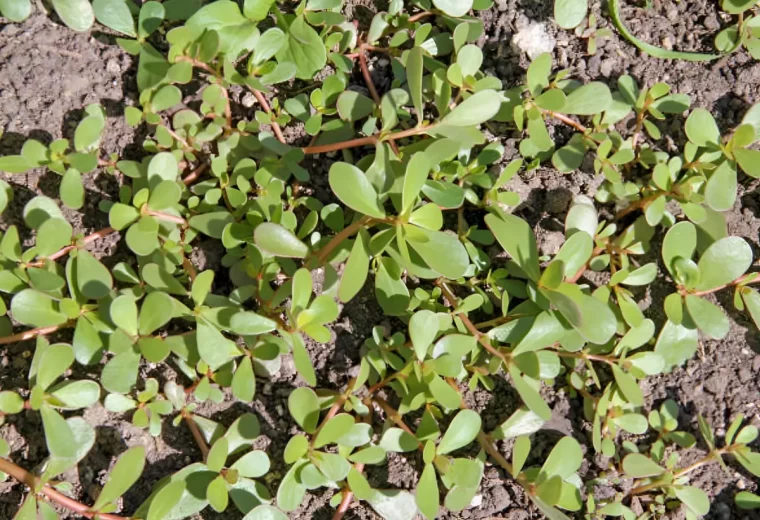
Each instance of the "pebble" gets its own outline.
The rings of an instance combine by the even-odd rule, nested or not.
[[[107,71],[113,74],[115,74],[119,73],[121,69],[119,64],[117,60],[112,58],[107,61],[106,68]]]
[[[255,96],[252,93],[248,92],[243,97],[241,101],[242,104],[247,108],[251,108],[256,102]]]
[[[553,51],[556,45],[556,40],[548,32],[545,24],[541,23],[532,23],[519,31],[512,39],[512,45],[521,51],[526,53],[530,59],[534,59],[540,54]]]
[[[760,371],[760,355],[758,355],[754,357],[752,364],[752,368],[754,372],[756,372]]]
[[[672,50],[673,49],[673,45],[672,41],[670,37],[666,37],[662,39],[662,47],[668,50]]]
[[[470,504],[469,505],[470,508],[474,508],[478,507],[482,504],[483,500],[483,496],[479,494],[474,496]]]
[[[709,30],[717,30],[720,28],[720,24],[715,15],[711,15],[707,17],[706,17],[703,23],[704,27]]]

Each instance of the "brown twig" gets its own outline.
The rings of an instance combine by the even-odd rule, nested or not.
[[[192,414],[188,412],[183,411],[182,415],[185,420],[187,425],[191,432],[193,437],[197,444],[202,454],[203,459],[204,463],[207,459],[209,451],[209,448],[205,441],[205,440]]]
[[[366,47],[362,43],[359,47],[359,62],[361,71],[368,89],[376,105],[380,107],[381,100],[375,86],[368,68],[368,64],[365,52]]]
[[[428,11],[425,11],[418,13],[410,17],[408,21],[411,23],[414,23],[420,20],[430,16],[433,16],[437,13],[429,11]]]
[[[51,501],[65,508],[70,510],[87,519],[92,519],[96,517],[100,520],[124,520],[128,517],[124,517],[108,513],[99,513],[91,510],[91,508],[63,494],[46,484],[37,491],[40,481],[38,477],[11,462],[10,460],[4,458],[0,458],[0,471],[9,475],[29,488],[35,493],[39,492]]]
[[[155,218],[169,222],[175,223],[186,227],[188,224],[184,218],[169,214],[158,211],[148,210],[144,212],[146,215],[155,217]]]
[[[584,133],[589,129],[582,124],[570,118],[563,114],[548,110],[543,112],[549,116],[562,122],[567,125],[572,127],[580,132]]]
[[[73,244],[63,248],[49,256],[44,257],[34,262],[26,264],[27,267],[44,267],[46,261],[54,261],[64,256],[73,250],[78,248],[78,245]],[[117,231],[111,227],[107,227],[102,229],[84,237],[81,241],[82,246],[88,245],[88,244]]]
[[[263,110],[268,114],[272,115],[272,110],[265,97],[262,92],[255,89],[248,87],[256,98]],[[279,125],[276,121],[272,120],[271,125],[273,132],[277,138],[281,143],[286,144],[285,138]]]

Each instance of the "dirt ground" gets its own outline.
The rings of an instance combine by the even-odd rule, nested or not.
[[[87,103],[103,103],[109,116],[104,150],[132,158],[139,157],[144,134],[127,127],[122,116],[124,107],[136,103],[135,61],[116,45],[112,36],[95,28],[88,34],[75,33],[45,15],[36,14],[22,24],[0,25],[0,155],[18,153],[25,139],[34,138],[46,142],[71,135]],[[584,42],[571,33],[557,30],[551,23],[552,0],[497,0],[494,8],[480,14],[487,31],[481,42],[485,52],[484,70],[512,87],[523,75],[529,59],[510,45],[513,35],[531,23],[545,23],[556,45],[553,53],[557,67],[569,67],[577,78],[614,82],[621,74],[631,74],[642,85],[667,80],[674,92],[690,94],[693,105],[711,110],[723,130],[737,125],[747,107],[760,100],[760,64],[742,52],[715,63],[670,62],[646,57],[616,35],[601,44],[595,56],[586,56]],[[721,434],[738,412],[760,427],[760,335],[747,317],[732,310],[730,293],[718,296],[732,318],[732,330],[723,341],[704,341],[699,355],[675,372],[643,382],[648,407],[656,407],[670,397],[682,405],[681,428],[698,436],[696,414],[701,413]],[[168,421],[158,439],[130,425],[128,416],[112,415],[99,405],[87,411],[84,418],[97,428],[97,442],[89,456],[66,476],[81,501],[92,502],[113,458],[129,446],[141,444],[147,447],[148,463],[144,476],[124,497],[124,513],[132,512],[159,479],[200,458],[197,448],[184,425],[174,428]],[[550,168],[541,168],[511,182],[523,201],[517,213],[534,225],[542,251],[555,252],[562,239],[562,225],[572,194],[592,195],[600,182],[585,164],[581,172],[563,176]],[[701,0],[674,3],[655,0],[652,9],[625,8],[623,14],[632,31],[647,42],[683,50],[710,51],[712,38],[725,23],[718,15],[717,2]],[[205,406],[200,413],[228,425],[240,412],[254,410],[262,422],[262,441],[272,460],[274,478],[266,484],[275,494],[279,476],[287,470],[281,456],[288,439],[296,431],[287,413],[287,396],[298,381],[291,358],[286,357],[276,378],[258,381],[255,403]],[[384,316],[367,288],[341,312],[331,344],[309,346],[321,387],[344,385],[358,367],[360,346],[375,324],[393,325]],[[592,456],[590,425],[583,418],[580,402],[559,391],[546,393],[555,416],[536,436],[533,461],[539,463],[560,436],[573,435],[590,454],[581,470],[586,481],[608,470],[607,461]],[[480,504],[448,518],[503,518],[513,520],[541,518],[519,488],[489,465],[479,494]],[[736,510],[732,496],[740,489],[758,489],[751,475],[732,463],[726,472],[716,465],[695,472],[694,483],[709,493],[713,504],[707,519],[760,519],[760,514]],[[38,413],[26,412],[9,418],[0,433],[10,443],[16,459],[31,469],[47,455]],[[87,176],[88,206],[81,211],[66,213],[77,230],[87,233],[107,226],[107,216],[96,208],[100,198],[116,198],[120,180],[102,171]],[[729,233],[746,238],[760,259],[758,184],[744,177],[736,206],[728,215]],[[3,225],[19,223],[22,206],[36,194],[56,195],[60,177],[53,173],[34,173],[6,178],[14,185],[16,198],[3,215]],[[417,452],[408,456],[392,455],[386,465],[369,469],[368,477],[373,486],[413,489],[421,463]],[[494,428],[519,405],[519,398],[507,383],[500,379],[493,394],[467,395],[470,404],[482,413],[485,428]],[[0,387],[24,386],[34,345],[29,341],[0,349]],[[300,509],[289,516],[295,519],[331,519],[330,490],[309,495]],[[23,497],[23,487],[10,482],[0,483],[0,519],[11,519]],[[642,299],[650,304],[648,315],[660,325],[665,320],[661,310],[667,284],[655,284]],[[310,164],[315,196],[329,198],[326,174],[330,162]],[[381,92],[389,85],[390,66],[386,58],[372,59],[373,75]],[[115,236],[96,244],[98,256],[118,258],[121,246]],[[374,1],[347,2],[365,27],[372,15]],[[518,134],[495,135],[506,147],[505,161],[515,155]],[[663,126],[679,145],[684,120],[675,117]],[[200,259],[211,267],[219,260],[219,252],[201,245]],[[359,504],[346,518],[378,518],[370,508]],[[241,518],[231,510],[222,515],[205,511],[198,517],[208,520]],[[685,453],[684,464],[703,456],[703,442]],[[151,374],[174,378],[173,368],[145,367]],[[560,145],[566,129],[550,128]],[[252,117],[252,110],[240,106],[237,115]],[[606,16],[595,6],[602,27]]]

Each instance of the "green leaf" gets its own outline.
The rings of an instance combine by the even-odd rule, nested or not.
[[[419,480],[415,494],[415,500],[421,514],[429,520],[432,520],[437,517],[439,506],[439,491],[436,476],[436,472],[433,464],[429,463],[425,465]]]
[[[623,469],[627,475],[636,478],[641,478],[657,476],[665,472],[664,468],[660,466],[644,455],[639,453],[631,453],[626,455],[622,463]]]
[[[94,14],[98,22],[120,33],[133,37],[137,36],[133,17],[126,0],[93,0],[93,8]]]
[[[279,224],[267,222],[258,225],[254,231],[254,241],[257,246],[264,251],[274,256],[290,258],[305,258],[309,251],[309,247],[305,244],[294,234],[289,230]]]
[[[364,230],[360,230],[356,237],[342,275],[338,291],[338,296],[341,302],[345,303],[351,300],[361,289],[364,285],[368,275],[369,265],[369,258],[368,249],[369,235]]]
[[[720,142],[720,131],[714,118],[711,113],[704,109],[700,108],[695,108],[687,119],[685,125],[685,131],[690,141],[700,146],[706,146],[710,145],[717,146]]]
[[[723,161],[709,177],[705,190],[705,198],[708,206],[715,211],[726,211],[731,209],[735,202],[737,194],[737,172],[734,164],[728,161]]]
[[[554,17],[558,25],[564,29],[573,29],[579,25],[586,16],[588,9],[588,0],[555,0],[554,5]]]
[[[224,477],[220,475],[210,482],[206,490],[206,497],[211,507],[218,512],[224,512],[227,508],[229,501],[229,497],[227,487],[227,483]]]
[[[30,16],[32,9],[31,0],[0,0],[0,13],[11,21],[14,22],[21,22]]]
[[[243,519],[244,520],[288,520],[288,517],[278,509],[273,506],[262,504],[247,513]]]
[[[138,333],[138,311],[136,303],[132,295],[121,295],[113,300],[109,309],[109,313],[112,321],[120,328],[126,332],[131,336],[136,336]]]
[[[232,216],[227,210],[221,210],[202,214],[191,217],[188,222],[191,227],[213,238],[222,239],[225,227],[234,221]]]
[[[412,209],[422,188],[426,181],[431,167],[430,163],[425,153],[415,153],[410,159],[405,172],[402,193],[402,212],[407,213]]]
[[[746,491],[743,491],[738,493],[735,497],[735,501],[737,506],[741,509],[747,510],[760,509],[760,496],[754,494]]]
[[[671,273],[673,273],[673,261],[677,258],[691,259],[696,249],[697,241],[697,235],[696,228],[691,222],[685,221],[676,224],[669,229],[664,239],[662,249],[662,256],[666,266]]]
[[[316,452],[314,456],[314,463],[325,477],[329,480],[335,482],[345,479],[351,469],[351,465],[343,456],[336,454],[320,452]]]
[[[744,274],[751,265],[753,256],[752,250],[745,240],[739,237],[727,237],[716,241],[701,255],[698,265],[700,274],[700,281],[697,286],[696,290],[711,290],[730,283]]]
[[[250,357],[244,356],[233,376],[231,386],[232,392],[234,397],[243,402],[248,402],[252,401],[255,393],[255,377],[252,364]]]
[[[114,503],[120,497],[136,482],[142,473],[145,463],[145,448],[142,446],[136,446],[129,449],[120,456],[113,468],[109,474],[107,480],[96,501],[92,508],[96,511],[100,510],[110,503]]]
[[[698,488],[693,486],[674,486],[673,489],[676,497],[684,503],[695,515],[702,516],[707,514],[710,509],[710,501],[705,492]]]
[[[80,249],[77,254],[76,261],[76,279],[78,288],[82,295],[90,299],[97,300],[109,294],[113,286],[113,280],[110,271],[90,253],[86,250]]]
[[[374,101],[366,96],[355,91],[345,90],[338,98],[336,106],[342,120],[352,122],[361,119],[371,114],[374,108]]]
[[[432,270],[446,278],[454,280],[465,275],[469,264],[469,258],[465,247],[453,232],[433,231],[414,226],[405,226],[407,243],[412,247]]]
[[[138,322],[138,331],[140,335],[150,335],[163,326],[171,319],[174,313],[174,300],[167,294],[163,292],[157,291],[148,294],[143,301],[140,311]]]
[[[261,334],[275,330],[277,325],[275,321],[257,314],[251,311],[240,311],[231,316],[229,327],[231,331],[237,334],[247,336],[251,336]]]
[[[341,413],[336,415],[325,423],[319,431],[313,442],[314,448],[318,449],[327,445],[334,443],[353,427],[355,422],[353,416],[345,413]]]
[[[527,407],[543,421],[548,421],[551,417],[551,410],[541,396],[539,392],[528,383],[521,374],[519,369],[514,365],[509,365],[509,372],[512,377],[513,383],[521,398]]]
[[[465,16],[473,6],[473,0],[433,0],[434,6],[448,15],[457,18]]]
[[[464,127],[475,126],[485,122],[491,119],[499,112],[503,99],[501,93],[493,90],[482,90],[469,97],[457,106],[441,120],[441,124],[445,126]]]
[[[229,451],[228,441],[225,437],[221,437],[211,446],[206,461],[206,465],[210,471],[216,472],[220,472],[222,468],[224,468]]]
[[[499,243],[531,280],[538,281],[540,277],[540,272],[538,258],[538,252],[535,237],[531,228],[525,221],[511,214],[503,214],[499,217],[490,213],[485,218],[485,222]]]
[[[541,469],[540,481],[544,481],[556,476],[558,476],[564,480],[568,478],[576,472],[580,467],[583,460],[583,453],[579,444],[574,438],[567,436],[561,439],[554,447],[547,458]]]
[[[376,192],[365,173],[355,166],[342,162],[334,162],[331,167],[328,174],[330,187],[337,197],[348,207],[368,216],[378,218],[384,218],[385,214]]]
[[[59,311],[58,303],[52,298],[44,294],[33,289],[25,289],[15,295],[11,301],[11,306],[10,311],[14,319],[18,322],[22,324],[34,327],[46,327],[64,324],[68,319],[66,315]]]
[[[624,371],[616,365],[611,365],[612,372],[618,387],[627,401],[636,406],[640,406],[643,405],[643,394],[637,382],[634,377]]]
[[[301,387],[292,391],[288,399],[288,408],[290,413],[301,428],[308,433],[312,433],[316,430],[319,419],[320,406],[318,397],[311,388]]]
[[[86,31],[91,27],[94,22],[94,15],[92,6],[88,0],[52,0],[52,4],[61,20],[70,28],[75,31],[82,32]]]
[[[37,369],[35,380],[35,384],[43,390],[47,390],[73,363],[74,357],[72,349],[69,345],[63,344],[55,344],[48,347],[42,352]]]
[[[165,10],[163,5],[156,1],[150,1],[142,4],[139,14],[138,27],[138,34],[141,39],[145,39],[157,29],[161,24],[165,16]]]
[[[713,339],[721,339],[725,337],[729,330],[730,326],[728,319],[721,308],[703,298],[688,294],[685,298],[685,304],[690,316],[699,329],[707,336]]]
[[[295,63],[297,72],[295,76],[299,79],[310,80],[325,66],[327,60],[327,54],[325,46],[319,35],[312,27],[308,25],[303,16],[297,16],[289,25],[287,35],[287,42],[284,48],[277,53],[278,62],[290,62]]]
[[[617,426],[630,433],[639,435],[645,433],[648,428],[647,418],[642,415],[634,413],[628,413],[612,419]]]
[[[10,174],[23,173],[35,167],[34,163],[26,157],[22,155],[9,155],[0,157],[0,171],[5,172]]]
[[[423,62],[424,50],[420,47],[414,47],[408,52],[406,62],[406,74],[410,94],[417,116],[418,125],[421,125],[424,117],[423,108],[424,101],[422,95]]]
[[[598,82],[591,82],[576,89],[569,93],[562,111],[567,114],[580,115],[592,115],[600,113],[606,110],[612,104],[612,98],[610,90],[604,83]]]
[[[75,456],[77,450],[77,446],[75,436],[66,420],[57,412],[47,405],[43,405],[40,411],[42,419],[46,442],[48,450],[53,457],[65,459],[71,458]]]
[[[437,448],[437,453],[442,455],[450,453],[471,443],[477,436],[480,431],[481,425],[481,419],[479,414],[471,410],[461,410],[453,419],[443,436]]]
[[[131,348],[118,354],[108,361],[103,370],[101,377],[101,381],[104,388],[110,392],[121,393],[125,393],[129,392],[136,382],[139,364],[141,359],[140,354],[134,351]]]
[[[392,427],[385,431],[379,443],[380,447],[387,451],[394,452],[407,452],[415,450],[418,448],[418,441],[414,436],[399,428]]]
[[[63,176],[60,187],[60,196],[63,203],[68,207],[72,209],[80,209],[84,205],[85,191],[80,172],[70,167]]]
[[[239,353],[235,343],[225,337],[212,325],[200,318],[197,325],[197,339],[198,349],[201,359],[207,363],[213,371],[230,361],[233,356]]]
[[[619,32],[629,41],[638,48],[644,52],[656,58],[667,59],[691,61],[710,61],[721,57],[721,54],[708,54],[676,51],[664,49],[647,43],[635,37],[623,23],[620,14],[620,0],[609,0],[609,11],[612,19]]]
[[[245,0],[243,6],[243,13],[245,17],[254,22],[258,22],[266,18],[275,0]]]
[[[150,503],[146,520],[164,520],[168,518],[169,514],[182,499],[186,489],[186,482],[183,480],[176,480],[167,484],[159,490],[153,498]]]

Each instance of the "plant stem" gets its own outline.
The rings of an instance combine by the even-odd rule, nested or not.
[[[721,455],[731,451],[730,447],[711,451],[708,455],[694,463],[674,473],[672,479],[665,483],[660,480],[646,485],[633,488],[629,491],[629,495],[638,495],[657,488],[669,485],[673,481],[686,475],[705,465],[718,461]]]
[[[615,214],[614,220],[619,220],[625,216],[639,209],[643,209],[645,210],[648,205],[664,193],[658,192],[637,200],[633,202],[629,205]]]
[[[181,180],[187,187],[200,177],[205,171],[208,167],[208,163],[203,163]]]
[[[507,365],[509,361],[509,356],[494,348],[490,343],[489,339],[477,329],[475,325],[470,321],[466,314],[462,313],[455,313],[457,315],[465,326],[477,339],[484,348],[493,355],[499,358]],[[441,289],[444,296],[448,301],[450,306],[455,307],[456,303],[456,298],[446,284],[439,279],[436,283]]]
[[[420,20],[430,16],[433,16],[437,13],[429,11],[428,11],[425,11],[418,13],[410,17],[408,21],[411,23],[414,23]]]
[[[345,240],[359,231],[362,227],[371,225],[374,220],[370,217],[365,215],[361,218],[342,230],[342,231],[333,237],[328,244],[318,251],[316,259],[319,265],[324,264],[330,254],[334,250]]]
[[[711,289],[701,291],[693,292],[686,292],[686,294],[690,294],[696,296],[702,296],[716,292],[728,287],[743,284],[747,278],[757,273],[748,273],[743,275],[735,280],[727,284],[722,285]],[[745,283],[749,284],[760,283],[760,277],[758,277],[753,280]]]
[[[26,264],[27,267],[44,267],[46,261],[54,261],[64,256],[73,250],[78,248],[78,245],[70,245],[61,249],[55,253],[47,257],[44,257],[34,262]],[[110,227],[107,227],[102,229],[84,237],[81,241],[83,246],[116,232],[116,230]]]
[[[553,118],[558,120],[584,134],[588,129],[582,124],[574,120],[563,114],[552,111],[547,110],[543,113]]]
[[[73,319],[63,324],[59,325],[37,328],[13,335],[0,338],[0,344],[10,344],[25,341],[40,336],[51,334],[61,329],[71,327],[76,323]]]
[[[379,397],[372,397],[371,401],[378,405],[385,413],[388,418],[403,430],[411,435],[416,439],[416,436],[412,430],[405,423],[397,410],[393,409],[386,401]],[[418,447],[421,451],[424,447],[423,444],[418,440]]]
[[[518,313],[511,315],[503,316],[482,322],[473,325],[478,330],[482,329],[495,327],[524,317],[531,316],[530,314]]]
[[[272,115],[272,110],[265,97],[262,92],[255,89],[249,87],[249,88],[259,103],[262,109],[268,114]],[[273,132],[278,140],[282,143],[286,145],[286,141],[282,132],[282,129],[276,121],[272,120],[271,125]]]
[[[180,143],[185,150],[192,153],[197,152],[189,144],[187,141],[180,136],[172,129],[168,126],[164,126],[167,132],[173,139]]]
[[[592,252],[591,258],[583,265],[579,269],[572,277],[566,279],[566,283],[574,283],[578,281],[582,276],[587,269],[591,260],[605,251],[605,248],[600,247],[596,246]]]
[[[555,354],[560,357],[581,359],[586,360],[593,360],[605,363],[609,365],[618,365],[619,359],[613,356],[609,356],[589,354],[585,352],[568,352],[559,350],[555,350]]]
[[[53,502],[82,516],[88,519],[92,519],[96,517],[100,520],[123,520],[128,518],[108,513],[99,513],[91,511],[90,507],[75,500],[63,494],[46,484],[41,487],[38,492],[36,489],[40,483],[40,479],[36,476],[11,462],[10,460],[0,457],[0,471],[5,473],[27,486],[34,493],[39,492]]]
[[[182,415],[185,420],[187,425],[191,432],[202,454],[203,460],[205,464],[209,452],[209,448],[204,439],[202,434],[193,416],[190,412],[184,411],[183,410]]]
[[[327,413],[322,421],[313,434],[310,443],[310,447],[314,443],[319,433],[327,422],[334,417],[343,406],[351,394],[354,385],[357,379],[353,378],[349,380],[349,381],[345,391],[341,394],[340,394]]]
[[[301,149],[306,154],[311,154],[324,153],[358,147],[368,145],[373,145],[379,142],[389,141],[391,142],[408,137],[425,133],[433,129],[436,125],[430,125],[426,126],[420,126],[399,132],[386,135],[379,133],[364,137],[341,142],[315,146],[308,146]]]
[[[360,68],[364,79],[370,93],[376,105],[380,107],[381,101],[368,68],[368,64],[365,52],[365,48],[364,44],[360,44],[358,53]]]
[[[169,214],[160,212],[160,211],[147,210],[146,215],[152,216],[160,220],[163,220],[168,222],[172,222],[186,227],[188,224],[184,218]]]

